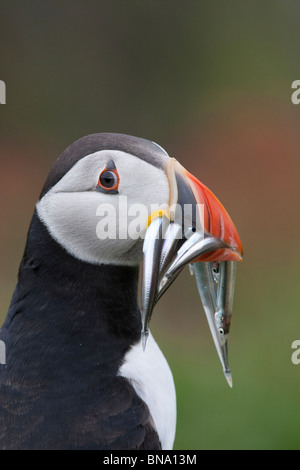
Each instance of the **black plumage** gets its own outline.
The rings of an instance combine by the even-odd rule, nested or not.
[[[159,449],[160,445],[157,434],[152,425],[148,407],[137,395],[128,380],[116,374],[129,347],[140,339],[141,321],[137,300],[138,268],[106,265],[98,266],[76,260],[54,241],[35,213],[30,227],[27,244],[19,272],[19,280],[4,324],[0,332],[0,339],[5,342],[7,349],[7,364],[0,367],[0,449]]]

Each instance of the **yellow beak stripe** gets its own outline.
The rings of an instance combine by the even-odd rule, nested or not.
[[[168,213],[164,210],[156,210],[151,213],[151,214],[148,218],[147,224],[147,228],[148,228],[152,221],[157,218],[160,217],[158,218],[167,217],[170,221],[170,217]]]

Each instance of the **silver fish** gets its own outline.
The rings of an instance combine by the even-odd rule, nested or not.
[[[227,335],[226,333],[220,332],[217,326],[215,315],[218,311],[217,292],[219,285],[217,286],[215,281],[211,262],[194,262],[191,266],[195,276],[198,289],[202,303],[210,329],[223,369],[225,377],[230,387],[232,387],[232,377],[228,362]],[[223,305],[221,298],[226,298],[220,295],[220,305]],[[224,285],[226,285],[225,281]]]
[[[162,248],[164,241],[165,234],[169,225],[169,219],[165,216],[154,218],[150,224],[145,236],[143,247],[143,278],[141,299],[142,327],[142,334],[141,332],[143,349],[145,349],[149,331],[148,327],[156,300],[158,291],[158,285],[160,273],[160,264],[156,261],[160,259]]]
[[[192,262],[201,256],[211,251],[219,249],[226,248],[227,244],[213,236],[208,236],[204,237],[203,234],[195,233],[181,246],[175,259],[168,269],[164,276],[167,278],[172,277],[176,272],[187,264]]]
[[[233,261],[220,261],[219,264],[219,274],[217,294],[217,310],[215,314],[215,319],[216,325],[220,334],[228,334],[229,332],[232,314],[233,305],[236,274],[237,262]]]

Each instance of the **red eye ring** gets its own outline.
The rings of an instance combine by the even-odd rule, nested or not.
[[[96,189],[107,194],[107,193],[112,194],[117,194],[118,192],[119,180],[119,176],[113,161],[109,161],[105,169],[101,172]]]

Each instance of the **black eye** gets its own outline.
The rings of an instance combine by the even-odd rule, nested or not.
[[[99,182],[102,187],[109,189],[111,189],[117,186],[118,182],[118,177],[115,172],[107,170],[100,175]]]
[[[212,267],[212,269],[214,280],[217,284],[219,281],[219,262],[217,262],[213,261],[211,265]]]

